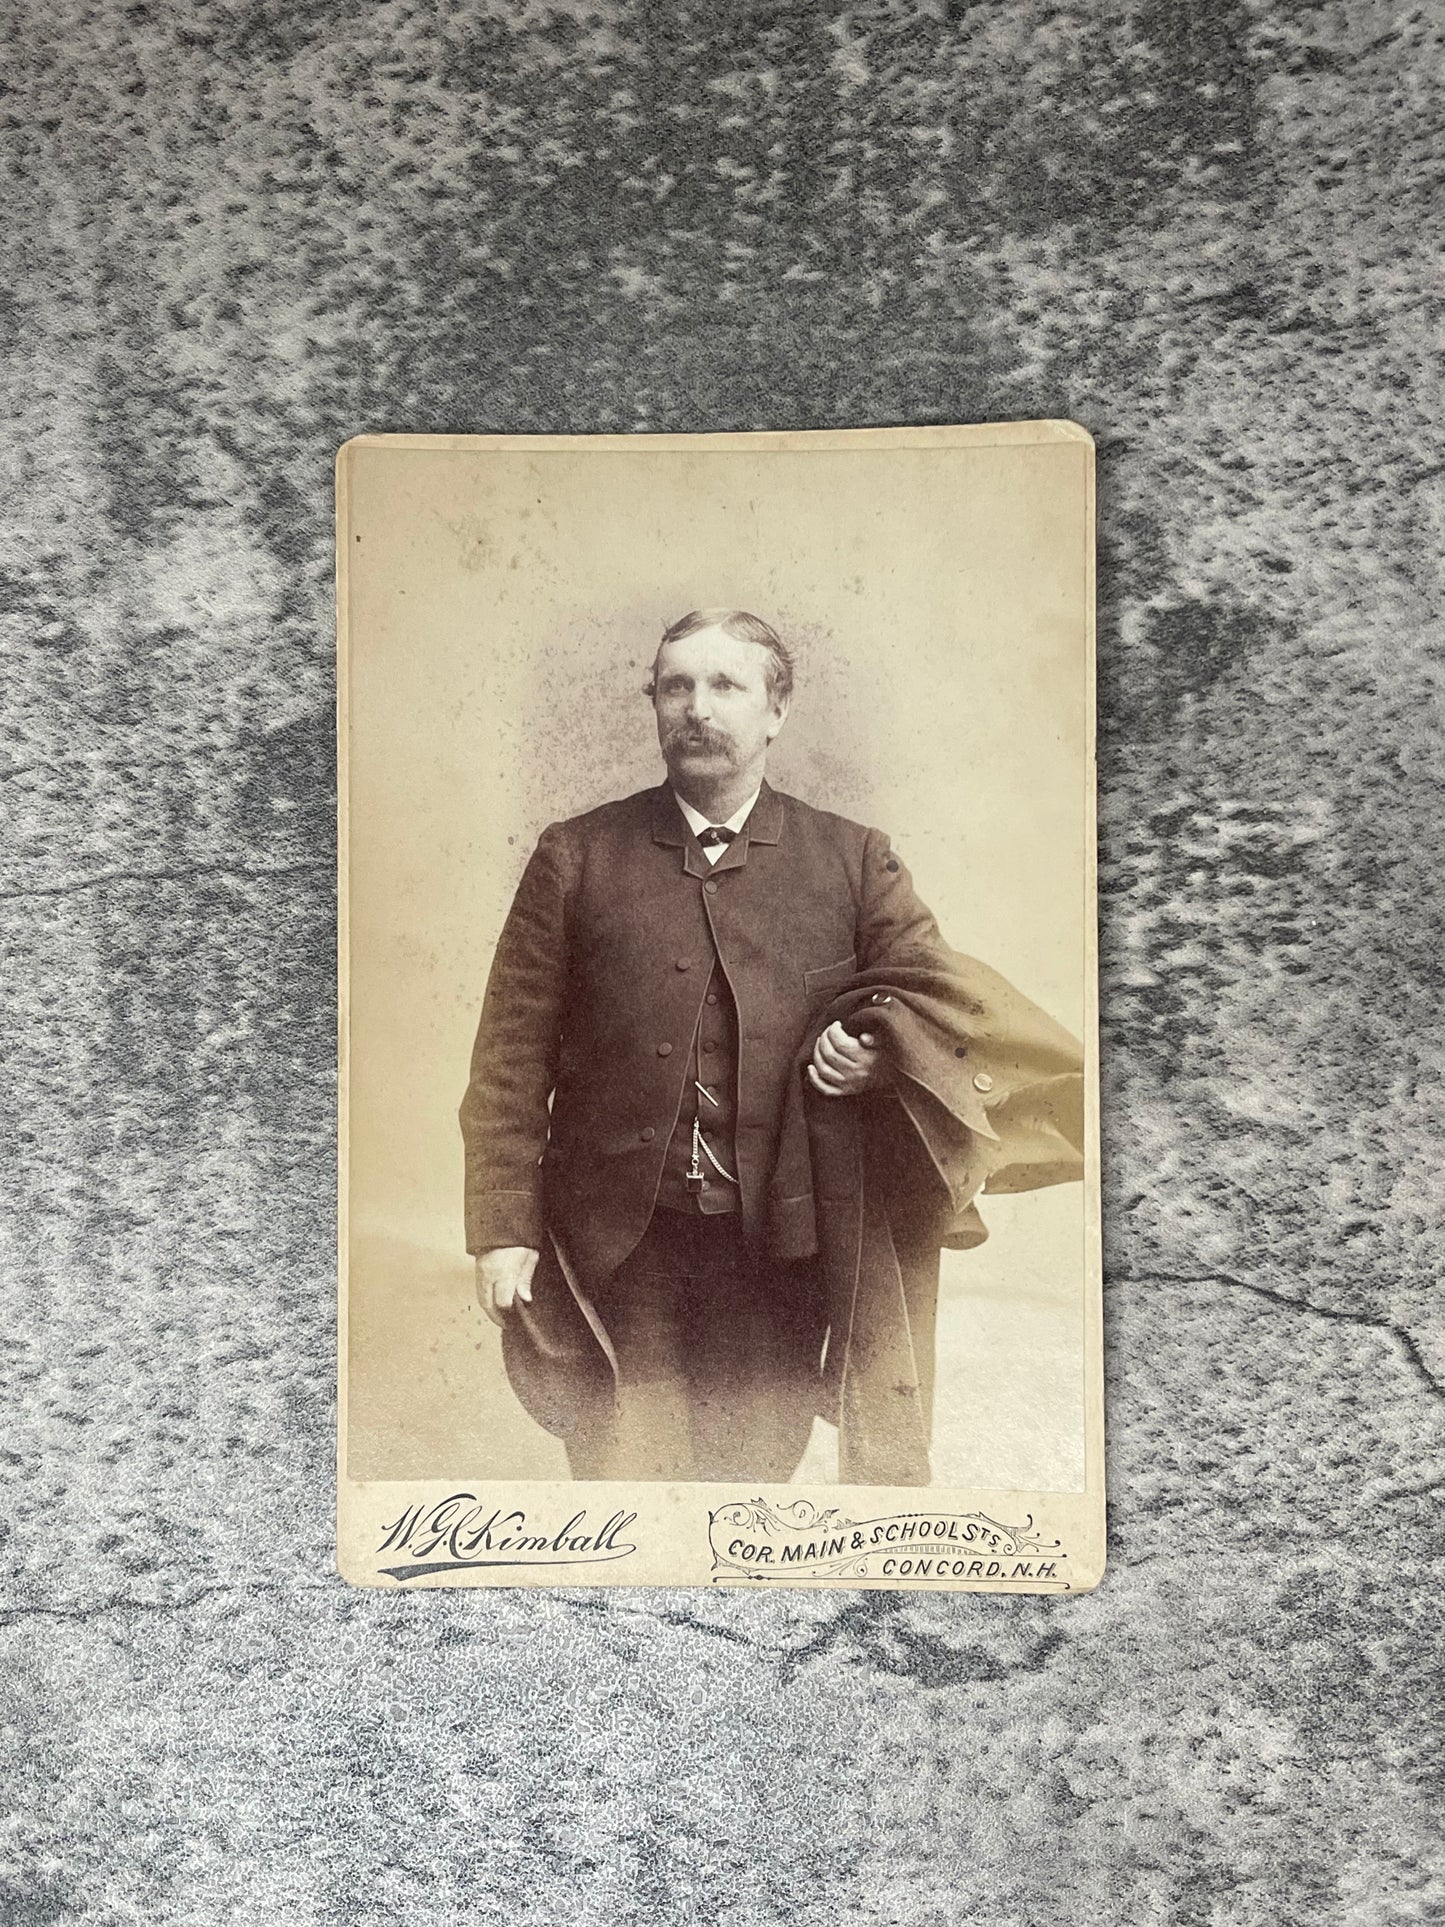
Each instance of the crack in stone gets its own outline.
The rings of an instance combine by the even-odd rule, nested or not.
[[[1376,1503],[1385,1504],[1429,1495],[1440,1490],[1445,1490],[1445,1474],[1414,1486],[1388,1489],[1377,1496]]]
[[[299,1593],[335,1593],[334,1586],[326,1584],[288,1585],[283,1582],[258,1581],[245,1584],[209,1585],[179,1599],[150,1601],[114,1597],[98,1600],[90,1604],[64,1603],[52,1605],[30,1604],[0,1606],[0,1626],[7,1627],[26,1619],[43,1618],[78,1621],[100,1618],[111,1614],[184,1613],[210,1597],[244,1594],[256,1596],[271,1593],[287,1596]]]
[[[798,1644],[781,1644],[753,1638],[732,1628],[679,1613],[570,1597],[566,1604],[604,1618],[642,1619],[743,1647],[776,1664],[781,1682],[788,1685],[809,1661],[830,1656],[839,1646],[849,1650],[848,1656],[879,1671],[929,1689],[971,1682],[988,1684],[1023,1673],[1039,1672],[1065,1639],[1057,1628],[1044,1633],[1021,1659],[1006,1663],[976,1644],[955,1647],[931,1632],[910,1625],[902,1617],[910,1601],[880,1590],[863,1592],[849,1599]]]
[[[607,1601],[569,1594],[562,1603],[576,1610],[588,1612],[599,1618],[645,1620],[648,1624],[695,1632],[722,1642],[741,1646],[762,1654],[782,1657],[787,1649],[775,1646],[716,1622],[693,1618],[684,1612],[657,1610],[628,1602],[616,1596]]]
[[[1445,1384],[1430,1367],[1409,1330],[1394,1321],[1367,1313],[1324,1307],[1223,1271],[1201,1274],[1182,1274],[1162,1272],[1113,1273],[1106,1280],[1106,1284],[1147,1284],[1153,1282],[1191,1285],[1220,1284],[1242,1290],[1295,1311],[1315,1316],[1332,1322],[1353,1324],[1380,1331],[1395,1340],[1416,1377],[1425,1389],[1437,1398],[1445,1398]]]
[[[255,879],[332,869],[335,865],[329,860],[309,860],[302,862],[257,869],[231,864],[199,864],[177,869],[149,871],[118,870],[101,873],[64,884],[0,891],[0,902],[29,898],[61,896],[116,882],[135,882],[144,883],[186,881],[193,877],[211,875]]]
[[[244,744],[196,742],[178,746],[138,748],[132,744],[118,750],[104,749],[73,757],[45,757],[0,769],[0,784],[37,772],[57,773],[69,770],[92,770],[105,775],[149,768],[159,764],[191,764],[200,757],[243,756],[248,752]]]

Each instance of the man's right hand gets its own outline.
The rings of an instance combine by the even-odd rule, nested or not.
[[[476,1257],[476,1290],[479,1304],[488,1317],[500,1327],[517,1299],[530,1303],[532,1298],[532,1280],[539,1258],[538,1250],[525,1247],[501,1247],[482,1253]]]

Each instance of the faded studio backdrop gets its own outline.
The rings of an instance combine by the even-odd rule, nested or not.
[[[563,1451],[517,1408],[502,1371],[498,1335],[476,1308],[462,1230],[462,1160],[456,1116],[493,947],[526,858],[544,824],[661,780],[663,770],[643,685],[664,623],[700,604],[747,606],[780,628],[800,657],[795,703],[768,770],[776,787],[888,831],[953,945],[994,965],[1078,1034],[1085,1025],[1087,446],[1060,427],[1057,440],[949,446],[927,433],[890,435],[879,444],[628,440],[628,447],[398,440],[354,443],[345,454],[349,682],[350,1176],[347,1454],[350,1477],[566,1477]],[[934,1470],[938,1485],[1073,1491],[1083,1487],[1083,1187],[982,1200],[992,1237],[978,1252],[944,1254]],[[823,1483],[837,1476],[831,1429],[820,1424],[799,1478]]]

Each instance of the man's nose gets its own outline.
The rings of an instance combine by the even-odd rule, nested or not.
[[[706,720],[711,714],[710,693],[706,688],[694,687],[688,699],[687,714],[690,720]]]

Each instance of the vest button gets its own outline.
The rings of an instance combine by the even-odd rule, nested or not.
[[[655,1131],[653,1127],[644,1127],[640,1133],[640,1139],[642,1143],[651,1143],[655,1137]]]
[[[716,879],[707,879],[704,884],[704,890],[710,895],[715,895],[718,891],[719,885]]]
[[[709,991],[706,996],[706,1003],[709,1005],[715,1005],[719,1002],[717,993]]]
[[[684,972],[690,969],[692,964],[692,959],[683,957],[675,960],[675,968],[679,971]]]
[[[713,1041],[704,1040],[702,1044],[702,1049],[704,1053],[713,1053],[717,1047]]]
[[[673,1052],[673,1043],[665,1041],[657,1045],[657,1054],[661,1057],[666,1058]]]
[[[986,1072],[978,1072],[973,1079],[974,1087],[981,1093],[991,1092],[994,1087],[994,1078]]]

